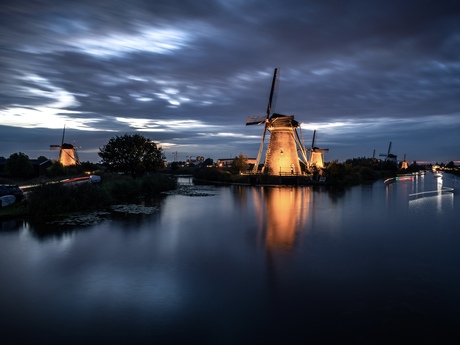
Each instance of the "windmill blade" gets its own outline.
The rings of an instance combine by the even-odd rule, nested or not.
[[[274,109],[275,109],[278,90],[278,82],[279,68],[275,68],[272,83],[269,99],[267,109],[267,114],[266,118],[268,119]]]
[[[62,146],[64,142],[65,130],[65,125],[64,123],[63,135],[62,136],[61,144]]]
[[[266,116],[248,116],[246,120],[246,125],[256,125],[263,124],[266,120]]]
[[[255,164],[253,168],[253,173],[257,173],[258,171],[258,166],[260,162],[261,157],[264,146],[264,141],[267,129],[267,123],[266,121],[264,128],[264,130],[261,142],[256,160]]]
[[[296,142],[298,146],[298,150],[300,150],[302,157],[304,160],[305,161],[304,164],[308,166],[308,162],[307,153],[305,148],[302,142],[302,138],[299,135],[297,131],[298,130],[294,130],[294,139]],[[301,133],[301,130],[300,131]]]
[[[390,140],[388,151],[388,155],[390,155],[391,148],[392,144],[392,143]]]
[[[59,150],[61,147],[61,145],[50,145],[50,149],[53,150]]]
[[[313,149],[315,146],[314,147],[316,135],[316,130],[314,130],[313,136],[311,149],[313,150]]]

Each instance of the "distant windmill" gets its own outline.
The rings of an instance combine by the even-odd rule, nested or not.
[[[316,132],[316,130],[314,130],[312,144],[311,149],[307,150],[310,152],[310,159],[309,163],[310,167],[323,168],[324,168],[324,153],[329,151],[329,149],[321,149],[315,146]]]
[[[306,151],[296,130],[301,125],[295,120],[293,115],[285,115],[272,113],[276,97],[277,85],[277,80],[279,73],[278,67],[274,71],[270,94],[268,103],[266,116],[249,116],[246,121],[246,125],[255,125],[264,124],[264,129],[259,150],[253,170],[254,174],[257,172],[264,146],[264,142],[267,130],[270,132],[270,139],[266,154],[265,162],[263,172],[273,175],[280,174],[291,174],[289,173],[299,174],[301,171],[299,160],[298,151],[300,152],[305,164],[309,164],[306,155]]]
[[[402,163],[401,161],[401,169],[408,169],[408,162],[406,160],[406,154],[404,154],[404,159]]]
[[[61,145],[50,145],[50,149],[53,150],[60,150],[59,155],[58,161],[64,166],[68,166],[80,164],[80,163],[77,152],[77,147],[71,144],[65,143],[64,144],[65,130],[65,124],[64,126],[63,133],[61,143]]]
[[[390,161],[396,162],[397,160],[397,155],[392,154],[391,151],[392,142],[390,142],[387,154],[382,153],[378,156],[385,157],[386,157],[385,160]]]

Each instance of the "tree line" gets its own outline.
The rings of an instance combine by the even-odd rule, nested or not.
[[[162,149],[152,140],[139,134],[126,135],[112,137],[108,142],[100,148],[98,154],[101,159],[99,164],[88,162],[82,162],[73,166],[64,167],[59,161],[53,161],[51,165],[47,168],[47,175],[51,177],[58,176],[75,174],[85,171],[94,171],[101,167],[108,171],[120,173],[136,177],[142,176],[146,173],[156,172],[164,167],[165,156]],[[25,153],[19,152],[10,155],[5,162],[5,171],[8,176],[14,178],[20,178],[24,179],[33,177],[34,173],[34,168],[31,159]],[[36,161],[43,162],[49,159],[41,155]]]

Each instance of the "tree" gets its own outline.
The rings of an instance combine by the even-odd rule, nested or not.
[[[213,166],[213,159],[209,158],[208,158],[204,160],[203,165],[204,166]]]
[[[49,177],[53,177],[62,176],[66,175],[66,170],[62,164],[58,161],[54,161],[51,165],[51,166],[47,168],[47,174]]]
[[[453,161],[451,161],[445,166],[450,169],[454,169],[455,167],[455,165]]]
[[[34,172],[33,166],[28,156],[21,152],[15,153],[9,156],[5,163],[5,168],[8,173],[11,177],[15,177],[22,178],[30,177]]]
[[[249,166],[247,162],[248,160],[248,156],[241,153],[240,152],[239,156],[234,159],[231,165],[232,171],[235,173],[239,173],[242,171],[247,171]]]
[[[110,139],[108,143],[101,148],[98,154],[101,158],[103,163],[109,170],[129,174],[134,177],[142,175],[147,172],[154,172],[163,167],[165,158],[161,147],[159,147],[150,139],[138,134],[130,135],[127,134],[122,136],[117,136]]]

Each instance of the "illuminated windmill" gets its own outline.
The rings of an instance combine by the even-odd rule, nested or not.
[[[296,129],[301,125],[295,120],[293,115],[285,115],[274,113],[272,115],[272,102],[274,110],[274,99],[277,88],[277,80],[279,72],[277,67],[274,72],[272,84],[268,103],[266,116],[249,116],[246,121],[246,125],[264,124],[264,129],[259,150],[253,170],[254,174],[258,171],[258,167],[264,147],[264,142],[267,130],[270,132],[270,139],[267,150],[263,171],[271,175],[292,174],[300,174],[301,170],[299,161],[298,150],[300,152],[305,164],[308,162],[305,150]]]
[[[397,160],[397,155],[392,154],[391,151],[392,142],[390,142],[387,154],[385,154],[383,153],[378,156],[385,157],[386,157],[385,160],[388,161],[396,162]]]
[[[307,150],[310,152],[310,159],[309,163],[310,167],[314,167],[319,168],[319,169],[324,168],[324,153],[329,151],[329,149],[321,149],[315,146],[316,132],[316,130],[314,130],[312,144],[311,149]]]
[[[401,169],[408,169],[408,162],[406,160],[406,154],[404,154],[404,159],[402,163],[401,161]]]
[[[65,143],[64,144],[65,130],[65,126],[64,126],[62,138],[61,143],[61,145],[50,145],[50,149],[53,150],[60,150],[59,155],[58,161],[64,166],[69,166],[73,165],[80,164],[80,163],[77,152],[77,147],[71,144]]]

